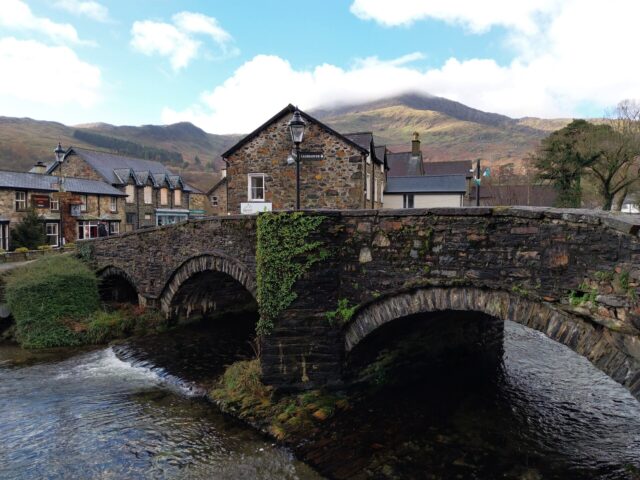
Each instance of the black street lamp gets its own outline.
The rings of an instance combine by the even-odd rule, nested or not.
[[[291,137],[296,149],[296,210],[300,210],[300,144],[303,140],[305,127],[306,124],[297,108],[296,109],[288,125],[290,130]]]
[[[59,191],[61,194],[64,190],[64,178],[62,172],[62,167],[65,155],[65,151],[62,147],[60,141],[54,151],[54,153],[57,161],[59,165]],[[59,195],[58,200],[58,205],[60,220],[60,243],[63,247],[65,243],[64,233],[63,212],[64,211],[63,204],[63,200],[62,195]]]

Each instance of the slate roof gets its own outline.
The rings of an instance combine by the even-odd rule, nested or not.
[[[434,162],[425,162],[424,167],[425,175],[464,175],[468,178],[472,178],[474,173],[470,171],[473,167],[471,159],[464,161]]]
[[[389,169],[388,177],[414,176],[418,176],[422,174],[421,159],[419,156],[414,156],[409,152],[401,152],[397,153],[387,152],[387,162]]]
[[[161,163],[156,161],[129,157],[111,153],[103,152],[80,148],[72,147],[67,152],[65,156],[75,154],[79,156],[96,171],[109,183],[113,185],[124,185],[127,181],[128,175],[132,174],[137,184],[142,185],[146,183],[146,179],[151,173],[153,181],[158,175],[171,176],[175,176],[170,170]],[[183,183],[185,191],[197,192],[198,190]],[[51,173],[57,166],[55,161],[46,173]]]
[[[344,136],[368,151],[369,151],[371,147],[371,143],[373,139],[373,135],[372,132],[358,132],[354,133],[343,133]]]
[[[461,175],[445,175],[441,176],[412,176],[388,177],[385,190],[385,194],[403,193],[466,193],[467,182],[465,176]]]
[[[208,196],[210,195],[222,185],[227,182],[227,176],[223,177],[217,182],[207,191],[206,195]]]
[[[58,183],[60,179],[58,176],[24,172],[20,172],[0,171],[0,188],[5,188],[31,190],[47,191],[51,192],[58,191]],[[126,196],[123,192],[106,183],[101,181],[84,179],[69,177],[64,177],[65,190],[69,192],[85,194],[95,194],[115,196]]]
[[[244,145],[257,136],[270,125],[281,118],[286,115],[292,115],[296,109],[291,103],[263,124],[238,142],[221,155],[225,160]],[[302,117],[308,122],[314,123],[323,129],[361,151],[361,153],[368,153],[369,148],[364,148],[342,134],[336,131],[330,127],[304,112],[298,109]]]

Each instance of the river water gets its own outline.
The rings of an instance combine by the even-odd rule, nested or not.
[[[211,372],[221,372],[225,361],[251,354],[250,346],[240,343],[222,355],[216,346],[226,344],[220,332],[200,326],[115,347],[86,351],[69,357],[67,352],[42,353],[35,357],[13,347],[0,347],[0,479],[148,479],[313,479],[322,477],[294,458],[290,451],[280,448],[241,424],[216,412],[215,408],[198,398],[197,384],[204,385],[211,381]],[[535,479],[602,478],[607,479],[638,478],[636,469],[640,467],[640,405],[627,391],[569,350],[522,326],[506,323],[504,366],[496,378],[469,388],[441,383],[378,393],[374,397],[354,403],[351,411],[339,413],[328,425],[327,431],[300,450],[300,454],[314,463],[325,475],[340,478],[493,478]]]

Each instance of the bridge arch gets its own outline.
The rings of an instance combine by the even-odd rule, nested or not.
[[[139,304],[139,291],[137,286],[131,275],[122,269],[112,265],[110,265],[97,272],[99,283],[99,291],[101,299],[104,301],[126,302],[135,304]]]
[[[185,287],[207,279],[213,281],[209,283],[232,281],[232,288],[239,287],[232,293],[241,293],[246,294],[246,300],[255,302],[257,285],[254,276],[246,265],[220,252],[210,252],[191,257],[177,267],[166,284],[159,298],[160,308],[167,314],[177,313],[178,308],[176,304],[184,294]],[[198,300],[205,312],[210,306],[208,300],[201,297],[213,293],[203,285],[198,291],[192,292],[190,301]],[[191,312],[191,306],[187,306],[187,313]]]
[[[451,311],[479,312],[501,320],[510,320],[541,332],[547,337],[568,347],[580,355],[585,357],[599,369],[629,389],[633,395],[640,399],[640,372],[626,354],[617,346],[608,329],[587,319],[576,316],[563,311],[549,303],[528,299],[510,292],[472,287],[433,287],[401,292],[385,296],[360,308],[344,330],[344,347],[347,355],[362,341],[382,326],[401,318],[424,313]]]

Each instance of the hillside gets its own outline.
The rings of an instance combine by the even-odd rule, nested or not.
[[[373,131],[377,142],[386,145],[393,151],[408,150],[414,130],[420,132],[424,161],[444,161],[482,158],[485,165],[519,174],[525,174],[528,155],[535,150],[540,140],[551,132],[568,124],[568,119],[511,118],[499,114],[484,112],[444,98],[430,96],[405,95],[369,103],[316,110],[309,112],[340,132]],[[188,173],[203,189],[213,178],[212,161],[218,170],[221,165],[220,154],[236,142],[241,135],[217,135],[208,133],[187,122],[170,125],[117,126],[101,123],[67,126],[60,123],[18,118],[0,117],[0,169],[26,170],[39,160],[50,162],[58,140],[65,146],[71,145],[94,149],[115,151],[125,154],[155,159],[164,163],[177,172]]]
[[[563,119],[544,119],[534,118],[512,119],[502,115],[484,112],[466,106],[460,103],[437,97],[422,97],[414,95],[407,95],[366,104],[319,110],[313,113],[333,128],[342,132],[373,131],[377,143],[386,144],[391,151],[409,150],[413,132],[420,132],[422,150],[425,161],[449,161],[482,158],[484,164],[498,169],[503,166],[508,171],[521,175],[526,173],[527,158],[538,147],[540,140],[552,131],[561,128],[571,120]]]

